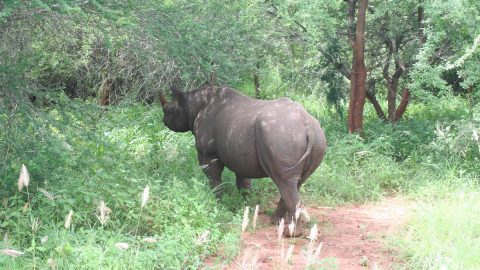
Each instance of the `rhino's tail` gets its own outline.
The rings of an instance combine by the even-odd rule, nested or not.
[[[324,133],[319,124],[317,120],[310,116],[305,119],[305,127],[307,139],[307,145],[306,150],[302,156],[297,163],[288,169],[289,171],[294,169],[303,164],[304,164],[300,181],[302,182],[306,180],[313,172],[319,165],[323,159],[326,149],[326,139]]]

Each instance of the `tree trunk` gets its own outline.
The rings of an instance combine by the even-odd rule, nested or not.
[[[408,104],[409,98],[409,90],[405,91],[402,95],[402,102],[397,109],[396,103],[399,81],[402,75],[406,69],[403,63],[400,58],[399,45],[402,41],[401,36],[396,38],[386,38],[385,43],[388,51],[387,56],[383,70],[383,75],[385,83],[387,90],[387,109],[388,117],[387,115],[388,122],[393,123],[399,120],[403,114]],[[394,73],[390,77],[389,70],[390,64],[393,55],[395,63],[395,69]],[[400,112],[400,116],[396,114]],[[403,108],[399,107],[403,106]]]
[[[403,93],[402,94],[402,98],[398,107],[395,113],[395,117],[393,120],[393,122],[397,122],[400,120],[404,113],[409,102],[410,97],[410,93],[408,89],[404,89]]]
[[[357,19],[354,38],[351,39],[353,52],[352,62],[351,81],[350,98],[348,120],[348,127],[349,133],[358,132],[362,132],[363,128],[363,112],[366,96],[366,70],[364,58],[365,44],[365,38],[364,34],[365,28],[365,17],[368,4],[368,0],[359,0]],[[356,1],[350,1],[349,14],[351,10],[352,5],[354,5]]]
[[[387,97],[387,108],[388,120],[389,122],[393,122],[394,117],[395,119],[396,103],[396,87],[394,87],[391,83],[387,83],[387,92],[388,90]]]
[[[254,73],[253,77],[255,90],[255,96],[256,98],[260,98],[260,88],[259,77],[257,73]]]
[[[258,62],[257,61],[255,72],[254,70],[253,78],[255,90],[255,96],[256,98],[260,98],[260,82],[258,73],[259,71],[260,66]]]
[[[378,117],[383,120],[387,120],[387,119],[376,97],[374,94],[367,91],[366,96],[367,94],[367,97],[372,104],[373,105]]]

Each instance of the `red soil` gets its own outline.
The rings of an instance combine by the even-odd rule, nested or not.
[[[317,222],[319,233],[319,239],[316,243],[323,242],[323,247],[319,257],[318,264],[314,265],[309,269],[345,269],[349,270],[362,269],[393,269],[395,262],[399,263],[395,256],[395,251],[385,249],[383,243],[388,235],[392,234],[407,218],[410,203],[397,198],[390,198],[380,202],[361,205],[352,205],[340,207],[307,207],[308,214]],[[267,215],[261,214],[259,218],[261,226],[254,234],[247,232],[243,235],[241,252],[235,260],[229,264],[223,263],[220,255],[209,258],[206,263],[205,269],[258,269],[262,270],[279,269],[305,269],[307,260],[303,254],[308,242],[305,236],[294,239],[282,238],[285,252],[291,244],[294,244],[294,252],[288,264],[282,266],[281,245],[277,237],[277,231],[275,226],[269,225]],[[310,228],[305,228],[305,234],[309,234]]]

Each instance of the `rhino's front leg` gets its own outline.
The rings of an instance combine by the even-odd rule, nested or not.
[[[251,188],[251,179],[242,177],[237,174],[236,177],[236,184],[237,188],[240,192],[244,198],[244,199],[248,196],[250,188]]]
[[[238,175],[236,175],[236,185],[238,190],[245,189],[250,189],[251,187],[251,179],[242,177]]]
[[[215,190],[222,182],[221,175],[223,171],[224,167],[224,165],[215,158],[207,158],[199,157],[199,160],[200,166],[206,175],[209,179],[210,186],[214,189],[216,196],[220,196],[221,192],[219,190]]]

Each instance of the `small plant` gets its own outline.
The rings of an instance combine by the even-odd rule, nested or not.
[[[306,269],[310,269],[319,258],[323,244],[321,241],[315,249],[315,247],[318,236],[318,231],[317,226],[318,225],[314,224],[311,229],[310,232],[308,239],[309,239],[306,248],[307,249],[301,253],[306,257],[307,261],[305,268]]]
[[[192,253],[198,248],[202,247],[204,245],[209,241],[209,237],[211,233],[208,229],[198,236],[195,242],[195,245],[189,251],[185,257],[184,261],[183,261],[181,266],[180,269],[184,269],[184,267],[186,264],[191,254]]]
[[[282,244],[282,268],[285,268],[290,260],[293,254],[294,249],[294,245],[292,244],[291,244],[284,255],[283,250],[283,242]]]
[[[242,270],[253,270],[258,269],[258,254],[254,252],[251,248],[249,248],[244,252],[241,263],[239,265],[239,269]]]
[[[99,204],[97,209],[98,213],[97,214],[97,218],[102,226],[103,227],[106,223],[107,222],[112,211],[110,208],[108,208],[103,200],[101,200]]]

